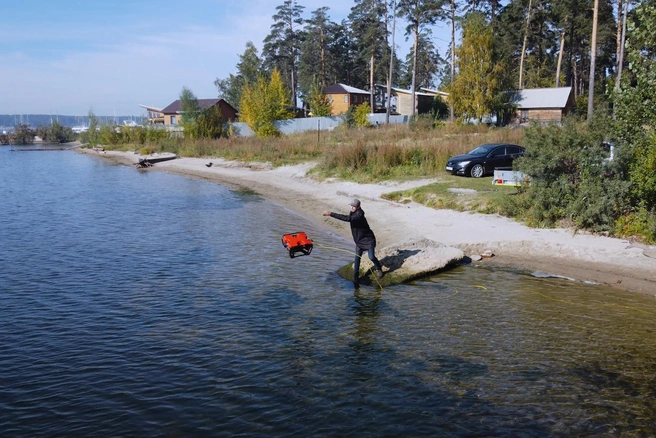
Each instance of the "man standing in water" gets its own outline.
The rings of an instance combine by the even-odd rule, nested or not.
[[[360,207],[361,202],[357,199],[353,199],[350,203],[351,209],[349,215],[345,215],[327,211],[323,211],[323,216],[329,216],[339,220],[345,221],[350,223],[351,231],[356,247],[356,255],[354,261],[354,278],[353,283],[355,288],[359,288],[359,271],[362,254],[366,250],[371,261],[372,261],[377,272],[377,278],[382,279],[384,275],[381,264],[375,255],[376,238],[365,217],[365,213]]]

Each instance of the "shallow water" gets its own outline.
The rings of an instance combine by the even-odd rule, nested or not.
[[[557,278],[539,278],[525,272],[463,266],[425,280],[381,290],[364,287],[356,292],[334,272],[351,257],[346,253],[316,247],[310,256],[290,259],[281,244],[280,235],[303,229],[319,244],[351,250],[351,244],[283,208],[252,195],[242,195],[210,182],[112,164],[72,152],[15,152],[0,147],[0,301],[0,430],[3,436],[629,436],[652,436],[656,428],[656,300],[650,296],[626,293]]]

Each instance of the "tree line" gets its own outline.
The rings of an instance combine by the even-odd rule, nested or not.
[[[20,123],[15,126],[13,132],[6,134],[0,134],[0,144],[5,145],[29,145],[34,143],[35,136],[39,137],[43,142],[50,143],[65,143],[74,141],[77,137],[72,128],[61,125],[57,120],[53,120],[49,126],[39,126],[35,129],[27,124]]]
[[[335,83],[344,83],[358,88],[374,90],[376,84],[386,84],[415,91],[422,87],[443,89],[451,92],[452,116],[473,117],[498,112],[504,108],[504,92],[513,89],[562,86],[572,86],[580,109],[585,109],[592,88],[595,105],[607,101],[621,67],[622,13],[629,8],[628,0],[512,0],[503,5],[497,0],[355,0],[347,18],[338,23],[331,20],[328,7],[321,7],[308,14],[298,0],[284,0],[276,9],[270,31],[262,43],[261,55],[252,41],[247,43],[233,74],[215,81],[219,96],[239,108],[244,90],[275,70],[279,72],[292,107],[300,99],[309,109],[317,91]],[[398,57],[392,24],[397,20],[406,25],[402,36],[413,43],[408,54]],[[433,42],[436,25],[451,28],[451,40],[446,53],[440,53]],[[374,108],[373,93],[370,107]]]

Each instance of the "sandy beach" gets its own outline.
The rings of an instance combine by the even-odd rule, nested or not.
[[[351,244],[349,224],[320,215],[325,210],[347,213],[350,198],[359,198],[377,238],[379,248],[413,239],[426,238],[462,249],[467,255],[478,254],[489,249],[496,256],[476,262],[490,266],[503,266],[564,276],[575,280],[605,284],[623,291],[639,292],[656,296],[656,248],[633,243],[628,240],[574,232],[566,229],[536,229],[527,227],[513,220],[499,216],[447,210],[437,210],[415,203],[404,204],[387,201],[380,197],[385,193],[424,185],[435,180],[420,180],[401,183],[361,184],[339,181],[317,182],[306,175],[312,164],[273,168],[265,164],[242,164],[218,159],[178,158],[156,164],[146,171],[162,171],[210,180],[234,188],[249,188],[265,198],[299,214],[343,237]],[[99,151],[78,148],[80,152],[126,165],[135,165],[141,156],[131,152]]]

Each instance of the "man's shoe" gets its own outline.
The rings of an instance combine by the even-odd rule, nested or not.
[[[379,280],[383,278],[385,274],[384,273],[382,270],[379,270],[377,274],[377,279]]]

